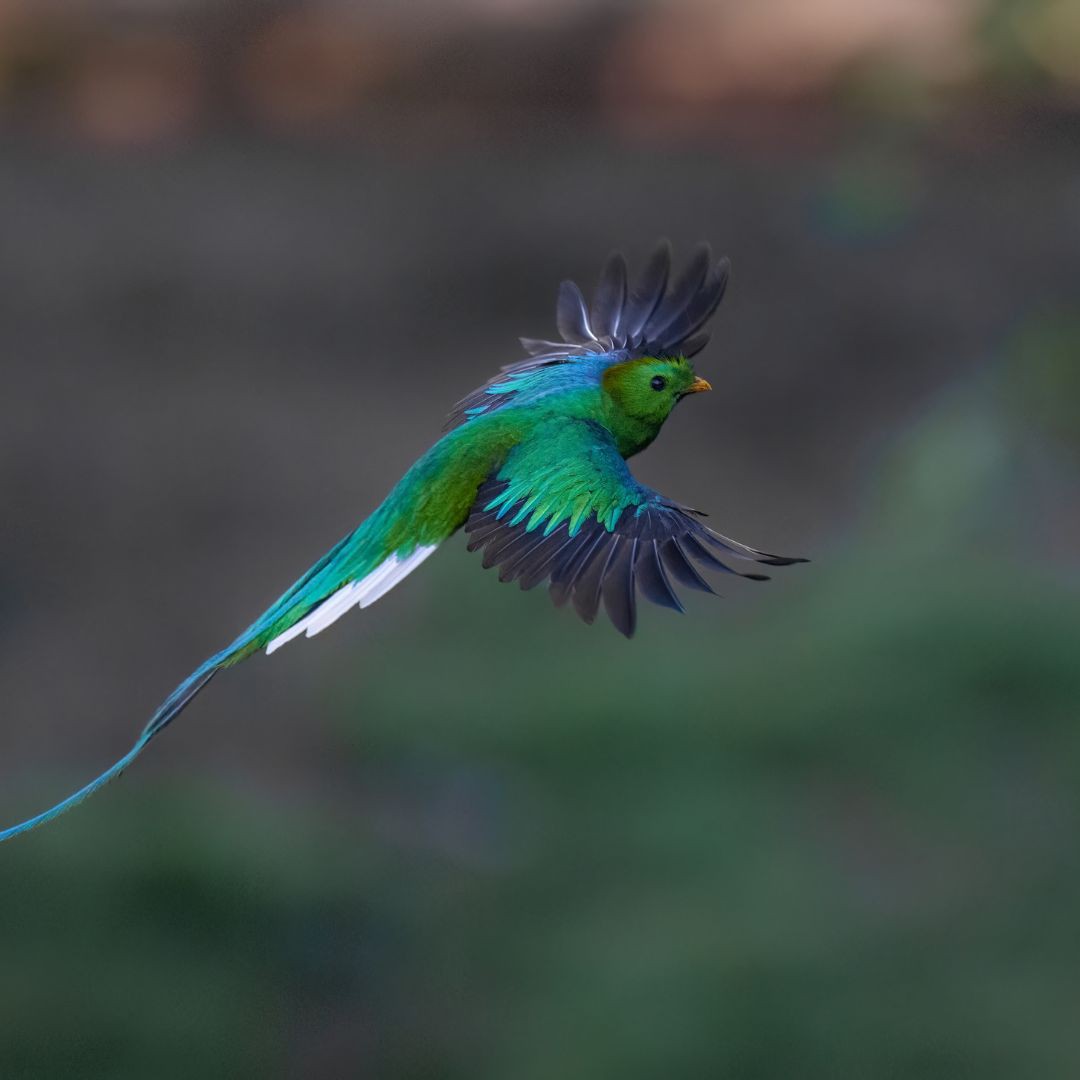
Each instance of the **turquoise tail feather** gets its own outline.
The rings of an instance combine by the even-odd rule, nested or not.
[[[217,672],[242,660],[264,645],[268,637],[299,618],[335,588],[332,575],[327,581],[317,580],[319,574],[325,573],[352,537],[346,537],[313,566],[229,646],[208,659],[175,689],[156,710],[131,749],[105,772],[75,793],[41,814],[0,832],[0,843],[36,829],[72,810],[124,772],[139,756],[149,743],[175,719],[210,681]]]
[[[458,468],[457,459],[438,448],[458,445],[468,428],[452,432],[417,462],[378,509],[356,529],[328,551],[229,646],[208,659],[171,693],[155,712],[130,750],[103,774],[49,810],[0,832],[0,843],[42,826],[75,808],[122,773],[136,760],[149,743],[184,710],[220,669],[230,667],[253,655],[295,624],[348,581],[362,578],[397,550],[413,551],[418,544],[428,545],[440,543],[464,522],[479,486],[493,465],[485,455],[472,462],[472,472]],[[445,512],[431,520],[423,518],[418,509],[421,493],[425,504],[442,507]]]
[[[21,823],[0,832],[0,843],[35,829],[75,808],[100,789],[119,776],[134,762],[151,740],[165,728],[194,698],[209,682],[219,669],[223,654],[219,654],[209,660],[177,687],[155,712],[132,748],[105,772],[78,791],[46,811]]]

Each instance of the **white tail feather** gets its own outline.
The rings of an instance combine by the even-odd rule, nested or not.
[[[380,598],[416,568],[434,552],[436,545],[417,547],[413,553],[395,565],[383,579],[377,583],[373,583],[369,590],[365,590],[359,602],[359,608],[365,608]]]
[[[345,613],[355,603],[358,590],[357,583],[351,582],[340,589],[325,601],[304,619],[306,636],[310,638],[321,630],[328,626]]]
[[[268,655],[301,634],[310,638],[332,624],[354,606],[366,607],[375,602],[416,568],[436,550],[437,545],[421,545],[403,559],[394,553],[362,579],[344,585],[298,622],[268,643],[265,650]]]

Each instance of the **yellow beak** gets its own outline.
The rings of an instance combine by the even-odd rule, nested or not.
[[[696,377],[693,383],[687,388],[686,393],[694,393],[713,390],[711,384],[706,380],[700,377]]]

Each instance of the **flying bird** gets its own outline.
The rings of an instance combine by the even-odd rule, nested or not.
[[[723,536],[703,524],[700,512],[672,501],[633,478],[626,460],[649,446],[679,401],[712,388],[689,362],[709,341],[703,328],[722,300],[730,273],[727,259],[714,262],[708,245],[699,245],[683,272],[671,283],[671,251],[666,241],[658,246],[633,288],[628,287],[626,260],[617,252],[608,259],[589,305],[574,282],[561,283],[555,312],[559,340],[520,339],[528,357],[510,365],[457,404],[444,435],[414,463],[382,503],[366,520],[329,550],[232,643],[206,660],[162,702],[129,752],[90,784],[45,812],[0,833],[3,842],[64,814],[122,773],[218,673],[264,649],[268,655],[301,635],[311,638],[355,608],[369,607],[428,559],[445,540],[464,527],[470,550],[482,550],[484,568],[498,567],[500,579],[529,589],[546,581],[555,604],[568,604],[590,625],[602,605],[614,626],[629,638],[635,630],[637,594],[657,604],[683,611],[675,586],[712,593],[703,569],[766,581],[764,574],[734,570],[729,560],[778,566],[807,561],[767,554]]]

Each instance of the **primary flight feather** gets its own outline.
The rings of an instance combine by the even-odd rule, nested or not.
[[[702,328],[721,302],[728,279],[728,260],[713,261],[708,245],[699,246],[682,274],[670,283],[671,253],[666,242],[658,247],[632,290],[623,257],[615,253],[606,264],[590,305],[573,281],[560,285],[555,317],[560,341],[521,339],[529,357],[511,365],[457,404],[449,431],[412,466],[374,513],[329,551],[226,648],[211,657],[173,691],[153,715],[131,750],[99,778],[51,809],[0,833],[0,842],[30,830],[73,808],[122,772],[219,672],[264,649],[268,655],[302,634],[312,637],[354,608],[371,605],[427,559],[442,542],[464,526],[470,550],[482,549],[484,567],[498,566],[500,579],[531,588],[547,580],[556,605],[570,601],[581,618],[592,624],[602,604],[615,627],[629,638],[636,627],[636,596],[682,611],[676,585],[712,593],[702,568],[764,581],[764,575],[733,570],[725,558],[780,566],[806,560],[766,554],[715,533],[699,520],[700,514],[635,481],[625,460],[649,446],[679,400],[712,387],[695,373],[690,360],[709,340]]]

